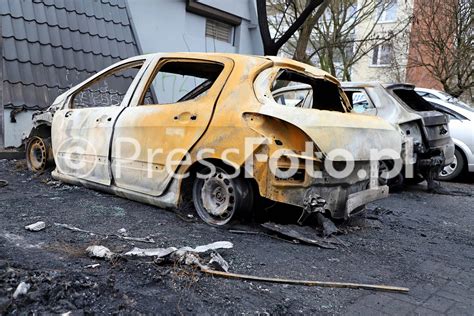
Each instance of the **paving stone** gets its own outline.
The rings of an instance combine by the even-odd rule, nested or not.
[[[473,304],[474,296],[471,296],[467,293],[456,294],[446,291],[443,289],[439,290],[441,291],[436,292],[436,295],[438,295],[455,301],[459,303],[466,303],[467,305],[471,305]]]
[[[432,316],[438,314],[436,311],[423,307],[417,307],[413,313],[410,313],[410,315],[423,316]]]
[[[395,299],[393,299],[390,304],[386,304],[382,307],[382,311],[390,315],[408,315],[411,311],[415,310],[418,306],[414,304],[399,300]]]
[[[345,312],[344,315],[359,315],[363,316],[368,315],[386,315],[382,312],[377,310],[370,307],[368,307],[357,302],[349,307]]]
[[[368,307],[375,309],[379,311],[382,311],[383,307],[392,303],[395,300],[383,294],[372,294],[367,296],[366,296],[361,299],[357,302],[357,304],[361,304]]]
[[[451,282],[444,286],[440,288],[444,291],[442,292],[448,292],[456,296],[463,297],[467,298],[474,298],[474,289],[472,289],[468,288],[465,284],[459,283]],[[469,302],[470,302],[474,301],[473,299],[470,299]]]
[[[452,315],[461,316],[463,315],[470,316],[474,314],[474,309],[472,306],[460,305],[462,304],[457,304],[452,307],[446,312],[446,315]]]
[[[445,312],[452,306],[456,303],[452,300],[441,296],[435,295],[434,295],[424,303],[423,302],[423,306],[436,311],[444,313]]]
[[[439,290],[439,287],[434,285],[430,283],[422,285],[419,285],[414,287],[410,289],[409,295],[415,298],[424,302],[425,301],[431,297],[435,292]]]

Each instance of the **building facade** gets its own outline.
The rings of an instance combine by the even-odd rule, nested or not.
[[[373,28],[375,33],[383,37],[385,33],[390,32],[397,34],[391,41],[374,47],[371,51],[357,62],[352,68],[352,81],[359,81],[405,82],[407,78],[407,67],[409,63],[410,39],[409,35],[412,27],[411,18],[413,11],[414,0],[380,0],[381,5],[387,8],[381,13],[374,11],[374,19],[368,19],[355,28],[355,38],[363,38],[365,33]]]
[[[128,0],[128,8],[142,53],[157,52],[222,52],[259,55],[263,54],[263,48],[258,28],[256,8],[254,0],[161,0]]]

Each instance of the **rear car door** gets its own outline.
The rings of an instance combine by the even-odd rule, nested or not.
[[[155,61],[154,72],[140,83],[129,108],[125,109],[117,121],[113,138],[112,155],[112,170],[115,184],[119,187],[151,195],[159,195],[163,193],[179,165],[189,151],[205,132],[211,120],[218,97],[233,67],[233,60],[217,56],[207,60],[187,58],[161,58]]]
[[[114,65],[106,69],[72,90],[63,107],[55,113],[52,126],[52,142],[57,171],[62,174],[106,185],[111,185],[111,177],[109,155],[111,138],[113,133],[113,127],[118,116],[129,103],[135,89],[149,62],[144,58],[135,58]]]

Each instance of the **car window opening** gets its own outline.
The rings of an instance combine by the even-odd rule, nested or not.
[[[75,94],[71,102],[71,108],[80,108],[101,107],[120,106],[129,88],[142,66],[142,62],[138,65],[135,63],[134,65],[130,66],[121,67],[105,74],[90,84],[84,87]]]
[[[341,91],[337,85],[324,79],[314,78],[289,70],[283,70],[274,82],[272,88],[272,92],[273,92],[281,88],[296,85],[300,87],[303,83],[303,89],[299,88],[298,90],[280,94],[275,97],[275,101],[282,105],[323,110],[346,112],[341,94]]]
[[[412,109],[416,111],[431,111],[436,109],[427,101],[417,93],[413,90],[405,89],[392,89],[393,93]]]
[[[205,95],[219,76],[225,66],[215,63],[191,62],[175,61],[171,61],[165,63],[158,71],[147,89],[145,95],[141,104],[145,105],[158,104],[166,104],[177,103],[196,99]]]

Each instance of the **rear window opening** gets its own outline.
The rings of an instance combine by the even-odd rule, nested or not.
[[[281,105],[294,107],[311,108],[321,110],[327,110],[332,111],[345,112],[344,102],[341,95],[341,91],[337,85],[331,82],[321,79],[311,77],[289,70],[282,70],[272,85],[272,93],[276,102]],[[279,94],[277,90],[287,87],[291,87],[295,85],[295,89],[288,90]]]
[[[416,111],[429,111],[436,110],[431,104],[418,94],[415,90],[405,89],[392,89],[393,93],[407,105],[412,109]]]

